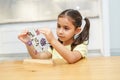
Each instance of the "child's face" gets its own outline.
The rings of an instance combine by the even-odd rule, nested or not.
[[[58,18],[57,28],[56,33],[57,31],[57,35],[60,40],[63,41],[63,44],[71,44],[72,43],[74,39],[74,35],[76,34],[76,30],[75,27],[70,20],[66,17],[62,17]]]

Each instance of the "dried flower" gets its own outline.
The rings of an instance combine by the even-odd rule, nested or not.
[[[46,45],[46,41],[45,38],[41,38],[40,42],[41,46],[42,46]]]

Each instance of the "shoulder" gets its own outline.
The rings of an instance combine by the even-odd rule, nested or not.
[[[82,56],[82,57],[86,57],[87,55],[88,50],[87,45],[88,42],[84,41],[86,42],[83,42],[83,43],[76,46],[73,50],[74,51],[75,50],[80,52]]]
[[[79,48],[81,48],[84,47],[82,48],[87,47],[88,43],[88,41],[84,41],[84,42],[76,46],[74,49]]]

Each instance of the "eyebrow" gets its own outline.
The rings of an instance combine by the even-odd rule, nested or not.
[[[68,26],[67,27],[69,26],[67,25],[61,25],[64,27]],[[61,26],[59,23],[56,24],[60,26]]]

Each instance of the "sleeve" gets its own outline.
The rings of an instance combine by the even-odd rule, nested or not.
[[[48,51],[48,52],[52,54],[53,51],[49,46]]]
[[[87,57],[87,51],[88,53],[87,44],[83,44],[85,43],[78,45],[72,50],[74,50],[79,51],[82,56],[83,57]]]

